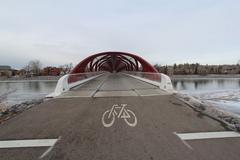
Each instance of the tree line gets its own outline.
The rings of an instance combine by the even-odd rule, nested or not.
[[[57,67],[49,66],[43,68],[42,65],[42,63],[38,60],[33,60],[29,61],[27,65],[21,70],[19,71],[23,71],[25,75],[30,76],[39,76],[43,74],[44,73],[48,75],[50,71],[54,69],[60,72],[62,73],[60,74],[66,74],[70,72],[70,71],[73,67],[72,63],[61,65]]]
[[[240,74],[240,65],[239,63],[235,65],[207,65],[209,64],[204,65],[197,63],[188,64],[190,63],[179,64],[176,64],[176,63],[172,65],[163,65],[155,64],[154,66],[159,72],[164,73],[170,75],[198,75],[217,74]]]

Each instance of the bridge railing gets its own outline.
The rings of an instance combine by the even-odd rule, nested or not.
[[[96,78],[106,73],[107,72],[86,72],[86,73],[68,74],[61,77],[58,81],[54,92],[46,96],[47,97],[55,97],[60,95],[64,92],[68,91],[73,88],[79,85]]]
[[[96,75],[98,78],[98,76],[103,74],[106,72],[86,72],[86,73],[70,74],[68,76],[68,84],[70,88],[70,89],[80,84],[82,84],[82,82],[86,82],[84,81],[91,79],[96,78]]]
[[[125,73],[133,75],[147,79],[155,81],[160,83],[161,81],[161,74],[157,73],[145,72],[123,72]]]
[[[160,89],[170,92],[174,92],[173,87],[170,77],[162,73],[158,73],[142,72],[123,72],[123,73],[128,75],[132,77],[143,81],[154,85],[159,87]]]

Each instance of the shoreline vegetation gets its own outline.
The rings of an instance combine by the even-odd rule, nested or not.
[[[240,66],[239,62],[238,64],[213,65],[207,65],[209,64],[203,65],[198,63],[194,63],[190,64],[191,63],[177,64],[176,63],[173,65],[163,65],[155,64],[154,67],[160,72],[169,75],[199,75],[218,74],[240,74]]]
[[[14,69],[13,70],[11,66],[6,66],[0,65],[0,81],[9,80],[7,81],[29,80],[58,80],[61,76],[66,74],[70,72],[73,67],[72,63],[62,65],[58,67],[50,66],[49,66],[42,68],[42,63],[38,60],[30,60],[27,65],[21,69]],[[158,72],[163,73],[170,76],[171,77],[176,78],[180,76],[190,75],[191,78],[197,76],[205,76],[218,75],[217,77],[221,77],[219,75],[240,75],[240,61],[236,64],[211,65],[205,64],[207,65],[205,65],[198,63],[188,63],[178,64],[174,63],[173,65],[165,65],[155,64],[154,66]]]

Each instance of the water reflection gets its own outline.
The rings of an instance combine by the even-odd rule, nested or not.
[[[173,85],[176,90],[187,90],[192,91],[209,90],[207,91],[215,90],[232,89],[240,89],[240,79],[191,79],[185,80],[187,79],[182,80],[181,79],[177,80],[173,80]]]
[[[35,91],[40,91],[40,84],[38,83],[29,83],[29,86],[27,83],[26,87],[29,87],[30,90],[30,88]]]

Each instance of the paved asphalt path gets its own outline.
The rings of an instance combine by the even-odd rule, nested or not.
[[[161,95],[159,96],[153,96],[113,97],[103,97],[99,98],[83,97],[58,99],[52,99],[43,103],[24,112],[0,125],[0,140],[44,139],[61,138],[55,145],[51,151],[42,159],[47,160],[130,160],[136,159],[139,160],[187,160],[240,160],[240,138],[209,139],[201,140],[193,140],[184,142],[173,133],[212,132],[225,131],[225,128],[218,122],[196,112],[171,95]],[[39,148],[0,149],[0,160],[27,160],[38,159],[49,147],[41,147]],[[102,120],[103,114],[115,105],[121,106],[121,104],[128,104],[125,108],[130,113],[134,113],[137,119],[136,126],[129,126],[123,118],[116,116],[113,124],[109,127],[104,127]],[[132,115],[128,122],[133,123],[134,119]],[[121,112],[116,109],[116,114]]]
[[[124,91],[136,89],[155,89],[159,87],[157,87],[147,83],[133,78],[119,73],[120,74],[107,74],[98,78],[95,79],[78,87],[75,87],[74,90],[96,90],[98,87],[99,91]]]

